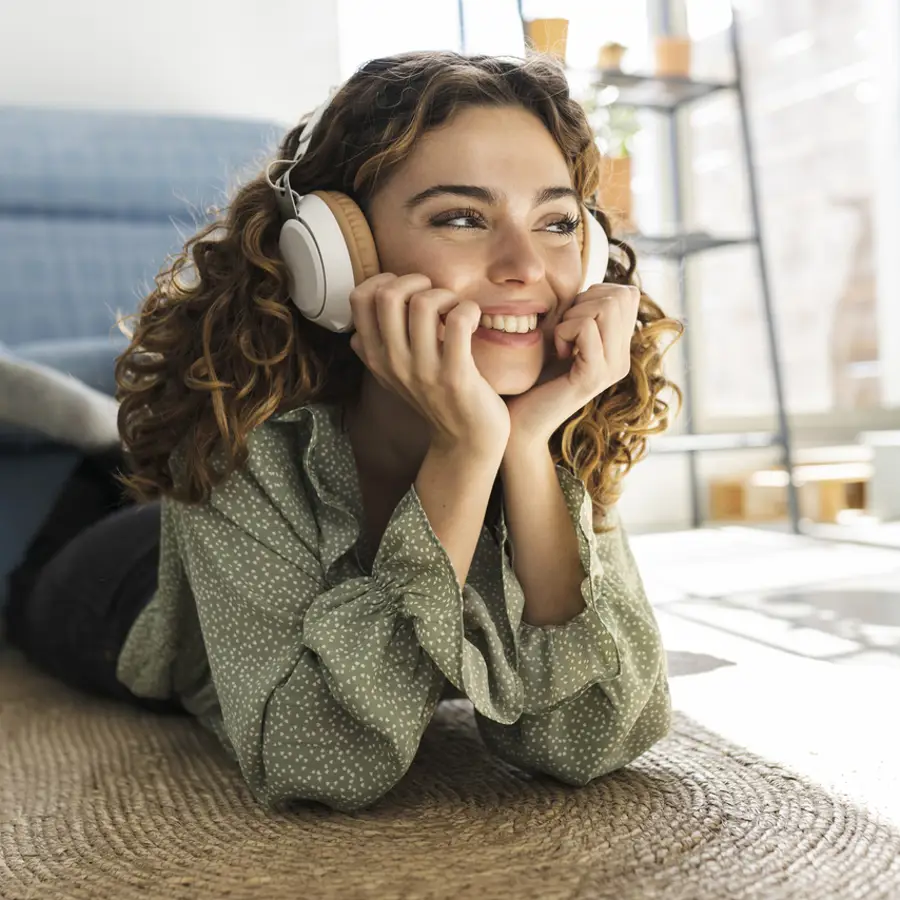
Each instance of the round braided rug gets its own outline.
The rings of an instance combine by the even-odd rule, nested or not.
[[[5,900],[166,898],[379,898],[542,898],[659,898],[691,900],[755,898],[810,900],[900,897],[900,833],[859,808],[727,742],[678,714],[672,735],[628,768],[580,788],[526,775],[487,754],[475,728],[471,704],[463,700],[440,704],[408,776],[375,807],[349,816],[309,803],[286,813],[270,814],[256,803],[216,741],[189,718],[159,716],[79,694],[25,666],[15,654],[0,652],[0,896]]]

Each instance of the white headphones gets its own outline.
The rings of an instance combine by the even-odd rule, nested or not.
[[[294,160],[274,160],[266,168],[266,181],[276,192],[284,223],[280,232],[279,247],[289,272],[291,299],[305,317],[331,331],[344,332],[353,330],[349,295],[356,285],[380,271],[377,249],[370,228],[360,207],[347,194],[331,191],[316,191],[301,197],[289,185],[290,172],[303,156],[313,132],[338,89],[332,89],[327,100],[315,110],[301,133]],[[578,229],[584,275],[582,289],[605,280],[609,254],[609,240],[602,226],[587,209],[582,208],[582,217],[587,226]],[[270,166],[287,161],[291,163],[274,184],[270,177]]]

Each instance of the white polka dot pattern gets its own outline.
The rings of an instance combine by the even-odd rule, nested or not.
[[[399,502],[369,566],[360,533],[362,502],[352,449],[335,407],[315,404],[275,417],[252,433],[248,463],[196,507],[164,500],[159,589],[130,632],[118,662],[118,677],[140,696],[178,696],[201,723],[218,735],[259,801],[272,808],[295,798],[314,799],[346,812],[372,805],[403,777],[414,759],[422,736],[448,684],[472,702],[480,734],[489,750],[517,766],[580,785],[630,762],[669,732],[671,714],[664,649],[622,526],[605,535],[593,533],[590,497],[578,479],[560,466],[556,470],[578,536],[586,610],[564,625],[539,627],[522,622],[524,597],[510,561],[510,541],[501,506],[497,522],[484,524],[465,588],[459,589],[448,557],[430,525],[413,486]]]

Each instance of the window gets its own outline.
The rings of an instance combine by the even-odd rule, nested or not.
[[[900,35],[895,0],[870,0],[858,3],[745,0],[740,5],[744,73],[756,158],[763,228],[790,410],[798,415],[862,413],[900,404],[900,320],[897,266],[898,166],[897,46]],[[774,404],[764,333],[755,254],[751,249],[719,250],[692,261],[694,351],[699,419],[770,414]],[[718,234],[742,233],[751,226],[735,99],[724,96],[707,102],[690,113],[691,177],[688,227]],[[722,28],[728,25],[727,4],[718,0],[687,0],[688,27],[694,42],[695,76],[730,76],[730,50]]]

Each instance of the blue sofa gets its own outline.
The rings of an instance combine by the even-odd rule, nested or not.
[[[186,237],[207,221],[210,205],[225,205],[229,189],[257,171],[264,157],[275,151],[285,127],[268,121],[0,106],[0,352],[39,362],[69,373],[106,393],[114,393],[113,363],[126,342],[114,325],[117,315],[135,311],[167,256],[180,249]],[[72,448],[53,443],[39,435],[6,428],[0,431],[0,607],[5,600],[6,580],[53,503],[59,489],[81,456]]]

